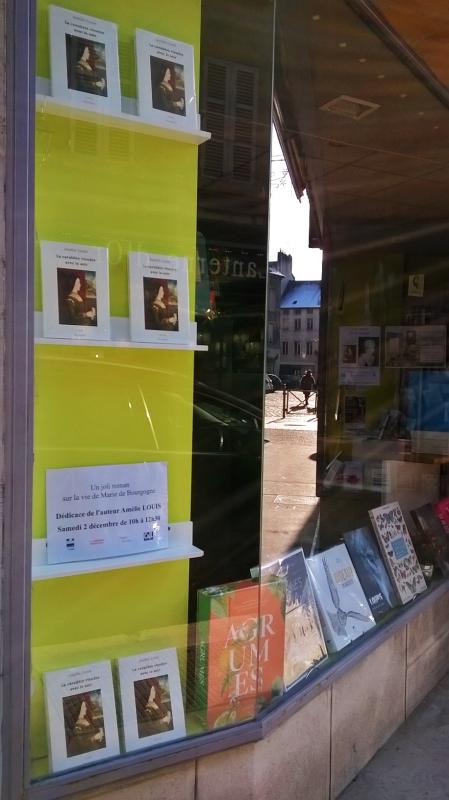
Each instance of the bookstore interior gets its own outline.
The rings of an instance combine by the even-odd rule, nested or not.
[[[96,776],[139,754],[143,762],[232,728],[267,715],[449,578],[449,242],[447,216],[449,174],[448,65],[421,38],[413,1],[404,17],[397,2],[349,0],[174,0],[168,5],[142,1],[66,0],[64,7],[37,0],[34,156],[34,361],[32,503],[28,525],[31,588],[27,720],[30,786],[41,786],[65,775]],[[272,121],[298,198],[307,190],[310,201],[310,245],[324,250],[319,342],[317,436],[311,522],[286,549],[280,533],[275,558],[264,559],[262,528],[266,311]],[[434,0],[428,35],[448,11]]]

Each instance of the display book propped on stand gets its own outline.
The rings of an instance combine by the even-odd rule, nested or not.
[[[216,728],[248,720],[324,663],[328,654],[336,653],[375,627],[394,607],[411,601],[428,588],[398,503],[391,503],[369,511],[378,546],[367,527],[346,533],[343,542],[305,559],[302,547],[252,572],[250,579],[199,590],[196,654],[195,708],[203,729]],[[176,650],[172,649],[140,653],[116,660],[120,687],[114,693],[110,661],[81,665],[45,674],[44,678],[52,768],[56,771],[108,757],[116,753],[153,746],[186,735],[185,719]],[[438,515],[430,507],[415,511],[420,521],[420,537],[431,547],[435,534],[428,536],[426,531],[439,525]],[[444,537],[432,551],[437,565],[449,569],[449,539],[441,525]],[[122,739],[118,733],[116,707],[120,703],[122,723]]]
[[[344,534],[344,542],[306,559],[301,547],[274,561],[252,570],[252,579],[198,590],[196,672],[196,703],[200,722],[209,729],[244,721],[325,665],[327,655],[339,652],[352,642],[371,630],[395,608],[414,599],[427,589],[426,582],[399,504],[394,502],[369,511],[375,538],[367,526]],[[442,528],[436,511],[430,506],[416,510],[416,518],[420,520],[420,531],[412,533],[420,555],[432,553],[433,564],[447,576],[449,568],[449,537]]]
[[[186,350],[208,349],[196,344],[196,326],[189,318],[188,266],[194,262],[194,232],[189,256],[183,254],[188,235],[164,237],[158,227],[155,248],[149,240],[151,213],[139,233],[137,219],[116,233],[108,216],[105,195],[100,189],[96,211],[105,225],[99,236],[89,235],[85,206],[76,199],[82,231],[69,237],[66,232],[77,229],[72,217],[61,235],[52,219],[46,217],[40,249],[42,269],[43,312],[36,312],[36,343]],[[89,122],[103,130],[118,128],[172,142],[145,141],[145,148],[165,147],[164,157],[173,159],[177,147],[205,142],[210,135],[200,130],[194,87],[194,50],[190,44],[136,28],[137,68],[149,61],[138,80],[138,115],[134,99],[121,97],[118,46],[120,26],[80,13],[51,6],[50,17],[51,96],[45,79],[38,79],[37,113],[56,118],[43,122],[55,126]],[[76,583],[64,577],[128,567],[203,555],[192,543],[191,522],[168,524],[166,464],[154,461],[141,463],[142,447],[126,443],[127,457],[139,463],[83,466],[82,434],[76,438],[77,468],[47,469],[47,510],[54,524],[48,525],[47,538],[33,541],[33,552],[39,555],[39,564],[32,565],[34,579],[61,578],[62,592]],[[37,669],[46,696],[47,730],[52,771],[61,771],[186,735],[177,648],[167,647],[140,652],[116,657],[114,651],[104,659],[73,659],[73,667]],[[111,316],[109,293],[109,247],[118,235],[128,247],[129,316]],[[85,184],[91,194],[96,190],[95,165],[86,158]],[[147,180],[146,198],[154,191],[154,174],[145,176],[145,163],[140,178]],[[192,208],[196,200],[196,164],[192,151],[192,197]],[[134,370],[140,353],[119,355]],[[87,444],[85,452],[105,450],[103,441]],[[80,350],[72,362],[80,364],[91,355]],[[73,384],[73,392],[88,395],[89,381],[83,387]],[[44,361],[49,350],[37,348],[38,357]],[[50,595],[54,581],[39,586]],[[189,18],[188,32],[196,30]],[[91,589],[95,583],[76,584]],[[61,617],[70,607],[61,605]],[[54,185],[45,187],[49,198]],[[172,604],[179,617],[180,604]],[[159,448],[165,451],[158,431]],[[57,463],[67,464],[64,455]],[[180,469],[176,452],[175,468]],[[96,618],[97,606],[90,615]],[[79,415],[75,424],[81,429]]]
[[[55,6],[49,6],[51,80],[37,77],[36,108],[38,112],[161,138],[197,145],[210,140],[210,133],[201,130],[196,101],[194,52],[191,44],[138,28],[134,31],[137,68],[137,98],[121,96],[118,40],[121,29],[114,23]]]

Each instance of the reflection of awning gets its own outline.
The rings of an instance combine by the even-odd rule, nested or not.
[[[403,41],[410,50],[411,54],[421,61],[422,67],[428,69],[440,83],[442,88],[447,89],[449,85],[449,6],[447,0],[409,0],[405,3],[399,0],[375,0],[371,3],[364,2],[359,4],[377,13],[380,24],[385,23],[390,26]]]
[[[329,4],[320,0],[277,0],[278,15],[274,85],[275,89],[274,120],[291,179],[298,196],[306,189],[311,203],[311,245],[316,247],[318,237],[332,242],[334,248],[348,250],[354,245],[370,246],[422,236],[449,237],[447,208],[449,193],[449,91],[368,0],[334,0],[330,13]],[[418,12],[427,20],[435,9],[443,9],[443,0],[430,0],[418,7],[418,0],[405,4],[396,0],[375,0],[384,12],[395,7],[398,20],[415,20]],[[449,8],[444,13],[447,20],[445,30],[449,30]],[[446,50],[449,71],[449,46]]]

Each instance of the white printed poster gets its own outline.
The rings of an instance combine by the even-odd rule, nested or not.
[[[60,563],[120,556],[160,549],[168,547],[168,524],[167,465],[162,462],[56,469],[46,470],[47,550],[48,563]]]
[[[446,367],[446,346],[447,332],[445,324],[436,326],[388,326],[385,330],[385,366],[392,368],[411,368],[416,367],[425,368]]]
[[[339,340],[339,384],[352,386],[367,385],[378,385],[380,381],[380,326],[341,326]]]

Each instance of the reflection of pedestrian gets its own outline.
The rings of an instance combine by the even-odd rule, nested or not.
[[[315,389],[316,383],[311,371],[307,370],[302,377],[300,383],[300,389],[304,394],[305,402],[305,406],[308,407],[308,402],[311,392]]]

